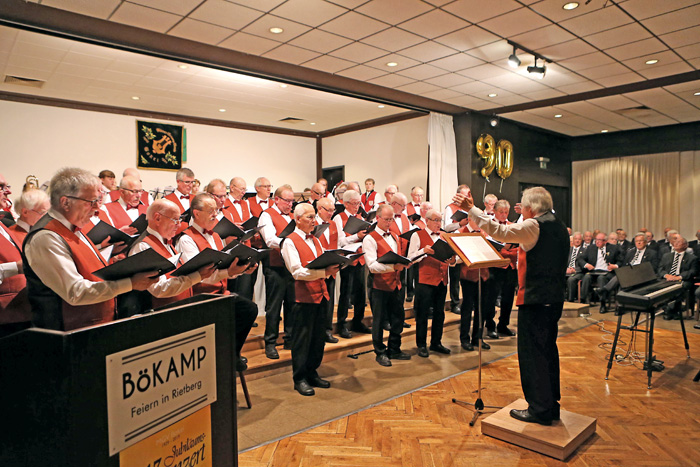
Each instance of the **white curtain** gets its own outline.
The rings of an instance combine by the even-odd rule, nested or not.
[[[663,236],[663,229],[668,226],[678,229],[680,221],[680,152],[667,153],[573,162],[572,167],[572,229],[580,231],[599,229],[607,233],[621,227],[627,231],[628,239],[644,226],[654,233],[656,240]]]
[[[434,207],[439,210],[450,203],[458,185],[457,168],[457,155],[454,129],[452,116],[430,112],[428,131],[429,153],[429,198]]]

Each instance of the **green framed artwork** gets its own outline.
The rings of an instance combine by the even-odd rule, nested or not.
[[[183,147],[185,130],[183,126],[137,120],[137,141],[138,159],[137,164],[138,168],[153,169],[178,170],[182,168],[184,153]]]

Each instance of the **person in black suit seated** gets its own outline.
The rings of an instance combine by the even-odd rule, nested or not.
[[[590,299],[591,285],[595,275],[596,285],[601,288],[607,284],[614,276],[614,271],[622,262],[622,258],[619,257],[619,250],[616,245],[607,244],[607,235],[601,232],[596,235],[595,240],[595,244],[590,246],[578,260],[578,263],[582,270],[588,271],[582,279],[581,294],[582,303],[588,303]]]
[[[695,235],[696,235],[696,240],[693,240],[689,242],[689,248],[691,248],[696,258],[700,258],[700,230],[698,230]]]
[[[618,241],[617,242],[618,248],[620,248],[622,255],[625,255],[630,248],[631,250],[634,246],[633,243],[627,240],[627,235],[626,231],[622,229],[618,229],[617,232]]]
[[[574,232],[572,239],[572,246],[570,246],[567,267],[567,301],[572,302],[576,300],[578,293],[578,284],[584,276],[584,274],[577,260],[585,250],[582,245],[583,241],[583,235],[579,232]]]
[[[656,251],[647,248],[646,236],[640,232],[634,236],[635,248],[627,250],[622,266],[638,265],[643,262],[650,262],[655,272],[658,270],[658,256]],[[617,277],[613,277],[604,287],[593,289],[601,300],[600,309],[600,313],[607,313],[606,300],[611,294],[619,288],[619,282]]]
[[[669,281],[682,281],[685,296],[688,292],[692,286],[698,271],[698,260],[688,248],[688,241],[679,235],[673,242],[673,251],[665,254],[661,260],[658,273],[659,278]],[[680,298],[667,305],[665,310],[664,319],[668,320],[676,318],[681,311],[681,300]]]
[[[654,250],[658,250],[659,249],[659,245],[657,241],[653,239],[654,237],[653,233],[650,231],[646,230],[644,231],[647,241],[647,247]]]
[[[659,258],[663,258],[664,255],[673,251],[673,245],[675,241],[680,235],[677,230],[668,230],[666,240],[658,242],[659,246],[658,252],[659,254]]]

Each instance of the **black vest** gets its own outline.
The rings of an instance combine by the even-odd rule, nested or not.
[[[537,242],[533,248],[526,252],[526,270],[524,300],[524,305],[563,303],[566,289],[566,270],[568,265],[569,247],[569,236],[566,228],[552,213],[548,212],[534,219],[538,221],[540,232]]]

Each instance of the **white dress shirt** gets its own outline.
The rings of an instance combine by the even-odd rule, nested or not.
[[[322,235],[328,243],[330,246],[330,227],[325,229]],[[316,219],[315,217],[316,222],[320,225],[326,223],[320,216],[316,215]]]
[[[300,280],[311,281],[325,278],[325,269],[309,269],[302,266],[300,256],[293,241],[289,240],[284,242],[282,247],[281,254],[287,268],[295,280]],[[317,251],[314,243],[313,238],[306,239],[306,233],[296,227],[294,231],[300,236],[310,248],[315,257]]]
[[[182,253],[181,257],[184,264],[185,263],[200,253],[199,248],[193,238],[188,235],[181,235],[175,248]],[[202,283],[209,284],[215,284],[228,277],[227,269],[220,269],[222,270],[217,270],[209,277],[201,281]],[[212,249],[219,250],[212,235],[205,233],[201,227],[195,223],[192,223],[191,226],[203,235]]]
[[[263,228],[259,231],[266,245],[270,248],[280,249],[280,243],[284,239],[277,237],[277,232],[271,216],[268,212],[264,212],[259,216],[258,226]],[[291,220],[290,215],[283,214],[276,205],[273,205],[273,209],[277,211],[284,219],[288,224]]]
[[[601,247],[603,248],[597,248],[597,253],[596,251],[597,256],[596,263],[594,266],[595,271],[596,270],[607,270],[608,264],[605,259],[605,247]]]
[[[535,218],[524,219],[522,223],[508,224],[501,224],[493,218],[482,212],[478,207],[473,207],[469,212],[469,216],[474,219],[478,227],[493,237],[497,241],[505,243],[519,243],[523,251],[530,251],[535,245],[539,237],[539,224]]]
[[[445,207],[443,214],[443,229],[447,232],[453,232],[457,230],[461,227],[459,223],[452,220],[451,218],[454,214],[454,213],[449,205]]]
[[[2,284],[3,280],[7,279],[20,273],[19,272],[16,262],[9,262],[0,264],[0,284]],[[0,227],[0,234],[12,244],[16,245],[14,241],[6,230],[4,225]],[[17,222],[19,223],[19,219]]]
[[[362,242],[365,260],[370,272],[377,274],[392,272],[395,270],[394,265],[390,264],[382,264],[377,261],[377,244],[373,236],[368,234],[364,238]],[[383,237],[391,249],[398,254],[397,244],[392,235]],[[382,235],[386,232],[377,227],[375,230],[378,234]]]
[[[187,211],[190,207],[190,201],[189,197],[185,198],[180,198],[183,196],[187,196],[180,192],[176,189],[175,188],[174,193],[180,203],[184,209],[184,211]]]
[[[262,199],[257,195],[255,197],[255,202],[261,207],[263,211],[268,208],[274,205],[274,204],[270,198],[264,200]]]
[[[425,253],[423,248],[420,248],[421,241],[417,231],[411,235],[409,244],[408,255],[407,257],[412,260],[424,254]],[[440,238],[440,233],[431,231],[427,226],[425,230],[430,236],[433,244]],[[425,256],[419,260],[420,263]]]
[[[343,221],[340,215],[340,213],[331,220],[336,223],[338,234],[338,248],[344,248],[345,246],[356,245],[362,242],[358,234],[347,235],[343,229]],[[344,212],[348,217],[355,217],[346,209]]]
[[[62,237],[56,233],[45,229],[35,234],[24,250],[29,265],[43,283],[61,297],[64,301],[73,306],[86,305],[100,303],[132,290],[131,279],[127,278],[114,281],[93,282],[86,279],[78,272],[70,250]],[[51,208],[49,215],[70,230],[74,227],[64,216]],[[81,232],[75,233],[84,244],[91,245]]]
[[[240,203],[243,202],[237,200],[232,196],[229,193],[228,197],[235,210],[237,211],[239,218],[243,219],[243,213],[242,208]]]
[[[633,257],[632,262],[631,260],[630,265],[637,265],[641,263],[646,250],[646,246],[644,249],[640,250],[637,249],[634,254]],[[635,257],[636,255],[636,259],[635,261]]]
[[[135,221],[140,215],[138,207],[138,204],[136,209],[128,209],[128,207],[122,198],[120,197],[117,201],[119,204],[124,210],[131,220]],[[140,205],[140,200],[139,203]]]
[[[201,281],[200,274],[196,271],[186,276],[182,276],[167,278],[165,274],[159,276],[158,281],[147,289],[154,297],[159,298],[173,297],[185,291]],[[151,245],[144,241],[140,241],[133,246],[130,251],[128,256],[132,256],[137,253],[150,249]],[[170,246],[166,243],[158,232],[148,227],[147,232],[155,237],[164,244],[166,249],[175,257],[175,253]]]

